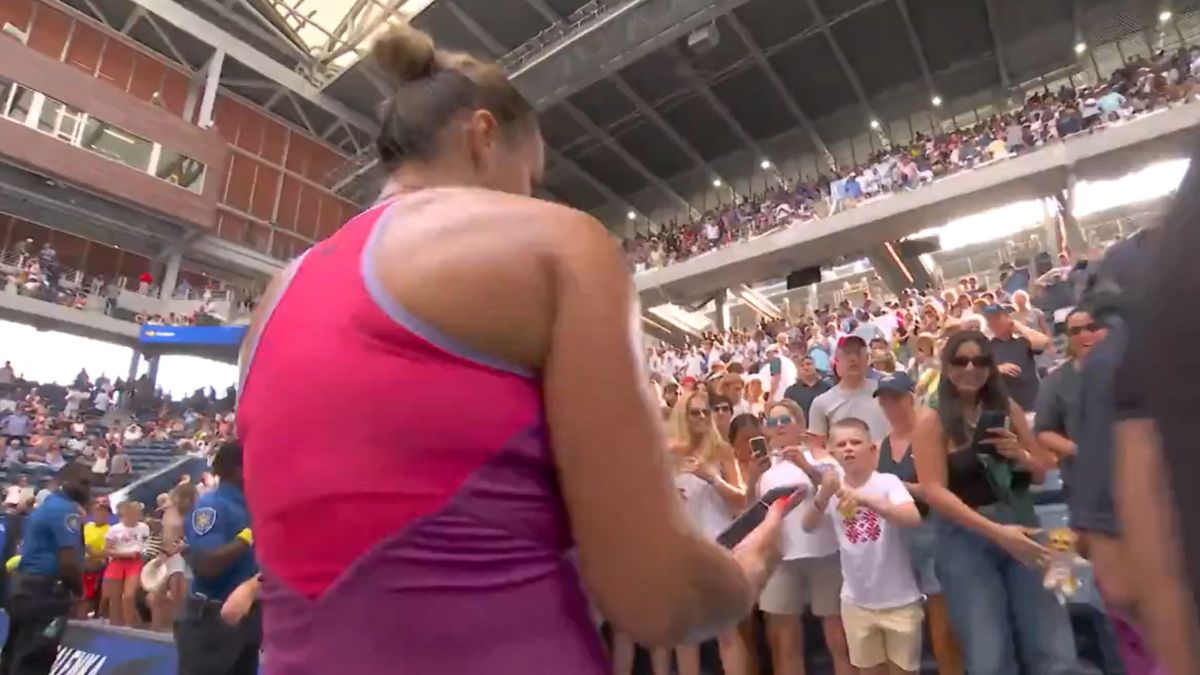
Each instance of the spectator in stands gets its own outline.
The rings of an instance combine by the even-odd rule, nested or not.
[[[121,292],[121,288],[117,284],[115,279],[109,281],[103,287],[104,309],[104,314],[108,316],[114,316],[116,312]]]
[[[998,304],[990,304],[982,310],[992,337],[992,351],[995,355],[998,369],[1003,377],[1009,395],[1025,410],[1033,411],[1040,383],[1040,378],[1035,360],[1036,355],[1046,350],[1050,344],[1050,338],[1045,334],[1013,319],[1008,310]]]
[[[1050,551],[1030,537],[1038,524],[1028,492],[1029,483],[1040,480],[1055,461],[1036,441],[1021,406],[1008,396],[989,338],[976,331],[966,330],[951,334],[943,351],[938,410],[922,409],[912,441],[919,483],[929,507],[941,517],[937,535],[937,569],[954,625],[964,649],[967,671],[974,674],[1017,672],[1018,663],[1037,663],[1044,672],[1073,672],[1076,662],[1074,638],[1065,610],[1045,587],[1036,566],[1046,561]],[[1003,427],[981,430],[981,444],[972,443],[973,429],[986,411],[1007,416],[1013,432]]]
[[[69,390],[66,395],[65,404],[62,415],[68,419],[73,418],[79,414],[83,402],[88,400],[90,396],[84,387],[77,387]]]
[[[115,626],[137,626],[141,624],[136,605],[137,593],[140,583],[140,575],[143,565],[142,554],[145,543],[150,534],[148,525],[142,519],[142,507],[140,503],[127,501],[119,504],[117,509],[120,520],[117,524],[111,526],[105,536],[105,549],[108,560],[104,573],[103,594],[107,599],[111,624]]]
[[[162,514],[162,549],[164,558],[161,564],[165,567],[167,578],[161,589],[151,600],[152,608],[157,608],[158,629],[169,629],[171,624],[179,614],[187,597],[187,567],[181,552],[185,546],[184,535],[184,519],[193,511],[198,494],[196,487],[189,484],[176,486],[170,493],[167,507]]]
[[[1069,360],[1060,366],[1043,382],[1037,400],[1034,430],[1041,445],[1056,456],[1064,483],[1069,485],[1072,479],[1071,470],[1077,450],[1076,440],[1079,436],[1081,380],[1081,371],[1087,356],[1093,347],[1107,336],[1107,329],[1095,321],[1087,311],[1077,309],[1069,313],[1066,320],[1067,331],[1069,338],[1068,354]]]
[[[113,444],[108,447],[109,461],[109,484],[114,487],[122,487],[127,484],[133,470],[129,456],[125,452],[124,447],[119,444]]]
[[[22,268],[32,252],[34,242],[32,238],[27,238],[17,243],[14,250],[18,258],[18,266]]]
[[[141,426],[136,422],[132,422],[125,428],[123,435],[123,441],[127,444],[135,444],[142,440],[144,432]]]
[[[909,492],[896,476],[875,471],[879,456],[867,423],[848,416],[832,426],[829,440],[843,473],[827,472],[814,500],[803,508],[803,528],[809,532],[830,524],[836,533],[843,579],[842,615],[851,665],[868,671],[886,666],[892,672],[916,673],[920,667],[921,653],[922,595],[912,571],[912,564],[901,528],[912,528],[920,525],[920,514]]]
[[[3,460],[3,464],[6,469],[12,469],[21,465],[24,461],[24,454],[20,440],[14,438],[7,443]]]
[[[0,433],[10,444],[14,441],[23,441],[29,438],[32,430],[32,420],[28,412],[29,408],[25,406],[19,406],[0,422]]]
[[[15,372],[10,361],[5,361],[3,367],[0,367],[0,385],[12,385],[16,380]]]
[[[877,439],[882,439],[888,432],[887,422],[874,399],[877,383],[867,377],[867,346],[865,341],[856,335],[846,335],[838,346],[836,369],[840,379],[837,385],[813,399],[809,420],[809,440],[815,447],[824,447],[825,439],[832,424],[845,417],[853,417],[867,421]]]
[[[811,355],[803,354],[796,359],[797,371],[797,381],[787,388],[784,393],[785,398],[795,402],[799,405],[805,416],[809,417],[812,403],[816,398],[830,389],[832,385],[817,372],[815,361]]]
[[[52,494],[59,489],[59,482],[53,476],[41,478],[42,488],[37,491],[34,502],[35,508],[40,505]]]
[[[92,505],[91,518],[83,527],[85,550],[83,581],[83,595],[76,607],[76,618],[83,619],[92,615],[98,618],[109,614],[106,599],[102,594],[103,571],[107,562],[106,543],[107,534],[111,526],[112,510],[106,498],[98,498]]]
[[[730,401],[733,415],[739,415],[748,413],[752,410],[750,404],[744,399],[745,385],[745,381],[740,375],[733,373],[727,373],[722,377],[718,390]]]
[[[144,271],[139,275],[138,280],[139,284],[138,289],[138,293],[145,295],[149,293],[150,288],[154,282],[154,278],[149,271]]]
[[[795,675],[804,672],[805,646],[803,626],[800,620],[807,606],[821,620],[826,645],[833,657],[836,675],[848,675],[853,673],[840,616],[841,569],[838,559],[836,535],[830,522],[813,531],[805,531],[801,523],[802,513],[815,497],[814,476],[820,481],[819,470],[837,471],[836,461],[820,446],[805,450],[805,421],[800,407],[789,399],[774,405],[768,412],[766,430],[772,452],[779,460],[761,476],[758,488],[759,495],[781,485],[800,485],[807,496],[804,503],[785,519],[781,548],[784,559],[767,582],[758,603],[766,616],[766,628],[773,661],[773,672],[783,675]]]
[[[94,411],[102,416],[106,413],[114,401],[112,395],[108,389],[98,389],[95,394],[92,403]]]
[[[94,449],[94,461],[92,465],[93,480],[96,485],[106,485],[109,471],[109,465],[110,459],[108,445],[100,444]]]
[[[29,483],[29,479],[27,474],[22,473],[17,478],[16,482],[8,487],[5,492],[5,504],[10,506],[23,507],[35,498],[35,492],[33,487]]]
[[[925,605],[930,639],[938,666],[939,675],[963,675],[963,656],[949,617],[947,603],[936,573],[934,555],[936,548],[936,524],[928,518],[929,510],[922,497],[923,491],[918,481],[912,448],[912,439],[917,419],[917,408],[914,396],[915,384],[907,374],[901,373],[881,380],[875,394],[890,426],[890,431],[879,446],[878,472],[896,475],[903,483],[915,500],[924,519],[922,523],[908,532],[907,543],[915,577],[921,591],[926,597]]]
[[[686,396],[674,412],[670,423],[671,451],[676,460],[675,485],[684,501],[685,511],[698,531],[713,540],[732,523],[734,515],[747,507],[747,495],[733,451],[713,421],[708,401],[700,394],[695,392]],[[730,672],[735,672],[736,667],[745,663],[747,647],[735,629],[718,636],[722,662]],[[700,675],[698,646],[677,647],[675,653],[681,675]]]

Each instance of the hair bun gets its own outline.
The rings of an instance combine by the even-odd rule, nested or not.
[[[422,79],[433,75],[437,67],[438,51],[431,36],[407,23],[401,23],[393,26],[382,35],[373,46],[372,55],[380,67],[387,73],[402,83]]]

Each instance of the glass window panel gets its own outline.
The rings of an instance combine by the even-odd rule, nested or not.
[[[7,114],[9,118],[15,121],[24,123],[31,109],[36,92],[25,87],[17,85],[11,106]]]
[[[81,113],[53,99],[45,98],[38,123],[38,130],[69,142],[73,141],[77,126]]]
[[[198,194],[202,192],[206,170],[205,165],[178,152],[162,147],[155,173],[159,178]]]
[[[93,118],[88,118],[83,131],[79,146],[140,171],[147,171],[154,144],[147,140]]]

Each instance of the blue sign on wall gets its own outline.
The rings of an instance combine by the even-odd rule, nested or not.
[[[242,341],[247,330],[246,326],[180,326],[144,325],[141,329],[139,340],[142,344],[153,345],[206,346],[228,346],[237,347]]]
[[[141,637],[135,634],[141,631],[129,631],[81,622],[71,622],[60,645],[58,656],[51,672],[60,675],[177,675],[175,647],[169,636],[162,636],[145,633]],[[7,634],[8,616],[0,611],[0,634]]]

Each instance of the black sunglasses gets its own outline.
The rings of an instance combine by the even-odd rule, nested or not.
[[[1069,328],[1068,331],[1069,335],[1074,336],[1078,335],[1086,331],[1089,332],[1097,332],[1103,329],[1103,326],[1095,322],[1093,322],[1083,326],[1074,326]]]
[[[992,366],[993,362],[992,356],[980,356],[971,357],[956,356],[948,358],[948,364],[953,367],[962,368],[972,365],[978,368],[988,368]]]
[[[710,413],[708,409],[690,409],[688,412],[689,416],[696,418],[708,417]]]

